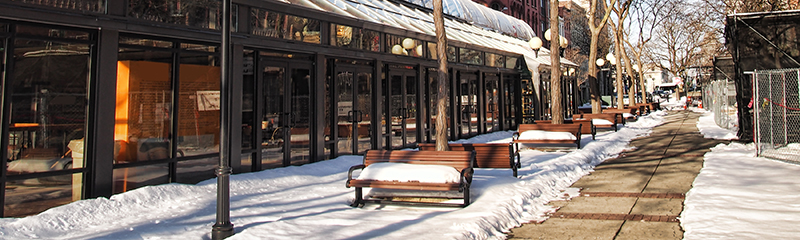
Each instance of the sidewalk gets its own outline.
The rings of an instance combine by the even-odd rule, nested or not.
[[[559,208],[549,219],[541,223],[531,223],[512,229],[508,235],[508,239],[683,239],[683,233],[678,218],[683,208],[684,194],[690,190],[693,182],[703,165],[703,156],[710,148],[726,141],[705,139],[699,132],[695,124],[701,114],[690,111],[670,111],[662,125],[655,127],[649,136],[633,140],[630,144],[632,149],[623,153],[617,158],[607,160],[596,167],[594,172],[573,183],[572,188],[580,188],[580,195],[567,201],[556,201],[549,204]]]

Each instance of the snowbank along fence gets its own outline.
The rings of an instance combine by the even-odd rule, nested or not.
[[[779,69],[775,70],[758,70],[754,72],[753,87],[754,93],[753,104],[755,123],[755,132],[756,154],[760,156],[800,163],[800,84],[799,79],[800,69]]]

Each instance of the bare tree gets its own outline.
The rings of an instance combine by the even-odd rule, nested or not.
[[[559,31],[558,5],[558,1],[551,1],[550,6],[550,28],[551,50],[550,54],[551,60],[551,76],[550,80],[551,86],[550,91],[551,101],[551,108],[552,124],[564,124],[564,118],[561,93],[562,95],[560,60],[560,46],[561,39]]]
[[[435,125],[436,129],[436,151],[447,151],[449,148],[447,142],[447,118],[446,109],[448,96],[447,88],[448,84],[447,57],[446,47],[447,41],[443,16],[443,7],[442,0],[433,0],[433,17],[437,42],[437,58],[439,66],[438,73],[437,114]]]
[[[621,39],[624,37],[624,22],[628,15],[630,6],[633,2],[633,0],[624,0],[617,3],[611,7],[617,17],[617,21],[616,23],[612,20],[609,24],[612,29],[614,40],[615,51],[614,52],[618,67],[616,73],[617,109],[624,109],[623,95],[624,89],[624,84],[623,67],[620,60],[627,59],[626,66],[629,72],[631,72],[632,68],[630,60],[625,53],[625,49]]]
[[[671,9],[673,9],[671,0],[661,1],[663,0],[640,0],[631,6],[633,11],[631,28],[626,32],[626,36],[637,35],[636,44],[632,44],[629,37],[624,37],[623,39],[633,57],[638,68],[638,77],[640,84],[640,89],[642,97],[641,102],[646,104],[647,100],[646,84],[644,80],[644,68],[645,70],[643,55],[648,42],[652,40],[654,31],[659,24],[661,17],[672,14]]]
[[[706,19],[701,17],[699,13],[692,10],[692,6],[680,0],[676,0],[674,14],[666,15],[661,19],[662,24],[655,32],[654,50],[650,52],[650,57],[652,57],[654,64],[666,70],[675,76],[679,76],[682,73],[689,67],[695,64],[702,55],[702,41],[708,31],[712,31],[703,23]]]
[[[601,113],[601,99],[597,77],[597,66],[590,62],[597,58],[601,30],[604,29],[607,22],[611,14],[611,10],[606,3],[606,0],[591,0],[589,10],[587,14],[589,28],[591,32],[591,39],[589,55],[588,80],[589,84],[592,109],[593,113]],[[603,10],[602,17],[597,18],[599,8]],[[610,0],[610,5],[614,5],[617,0]]]

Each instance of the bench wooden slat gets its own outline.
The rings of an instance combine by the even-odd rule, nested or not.
[[[472,178],[473,170],[472,168],[475,161],[475,151],[410,151],[396,150],[392,151],[386,150],[369,150],[364,156],[363,164],[351,167],[348,173],[348,179],[346,183],[346,187],[355,187],[355,192],[356,198],[352,205],[354,207],[363,205],[366,202],[383,202],[382,200],[376,199],[365,199],[362,192],[363,187],[373,188],[403,190],[438,191],[456,191],[463,192],[464,196],[464,203],[457,206],[466,207],[469,203],[469,188]],[[435,165],[441,165],[453,167],[461,173],[461,178],[459,183],[436,183],[410,182],[353,179],[352,175],[354,171],[365,168],[371,164],[384,162],[390,162],[414,164]],[[431,203],[427,205],[438,205],[451,206],[454,204],[446,203],[437,204]]]
[[[520,124],[518,127],[518,131],[512,136],[513,140],[517,147],[515,151],[519,151],[519,144],[557,144],[561,143],[566,144],[576,144],[577,148],[580,148],[581,134],[582,124]],[[576,138],[575,140],[563,139],[565,140],[551,139],[519,139],[520,134],[526,131],[530,131],[531,130],[539,130],[553,132],[567,132],[573,134]]]
[[[519,157],[511,143],[448,143],[449,151],[476,151],[474,168],[512,168],[513,176],[517,178],[517,169],[520,165],[519,161]],[[427,150],[425,151],[435,150],[436,146],[435,143],[419,143],[418,146],[421,150]]]
[[[617,124],[624,123],[624,119],[621,113],[600,113],[596,114],[573,114],[573,120],[578,119],[589,119],[587,120],[595,119],[600,119],[607,120],[613,124],[594,124],[595,128],[601,128],[605,129],[612,128],[616,131],[619,130]]]

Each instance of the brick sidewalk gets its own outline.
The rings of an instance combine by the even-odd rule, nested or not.
[[[581,188],[581,194],[568,201],[556,201],[549,204],[559,208],[549,219],[541,223],[531,223],[512,229],[508,235],[508,239],[683,239],[683,234],[678,217],[683,208],[684,194],[690,190],[693,182],[703,165],[703,154],[718,144],[728,142],[703,138],[696,127],[697,120],[701,114],[688,111],[670,111],[662,125],[655,127],[649,136],[633,140],[630,145],[636,149],[621,154],[618,158],[607,160],[596,167],[594,172],[578,180],[572,187]]]

